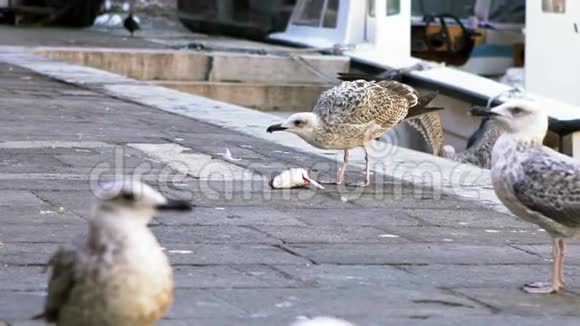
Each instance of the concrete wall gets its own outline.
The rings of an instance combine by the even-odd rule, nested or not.
[[[337,72],[348,72],[350,63],[350,58],[342,56],[304,55],[300,57],[309,64],[307,65],[286,56],[235,54],[222,52],[191,52],[171,50],[152,50],[85,48],[37,48],[35,53],[70,63],[88,66],[112,72],[141,80],[202,81],[212,81],[264,83],[305,84],[327,84],[328,81],[320,77],[306,66],[311,67],[328,77],[334,78]]]
[[[150,50],[140,50],[134,49],[126,50],[94,48],[38,48],[34,52],[44,56],[69,63],[93,67],[137,79],[142,80],[204,80],[209,72],[209,59],[207,55],[180,51]]]
[[[250,108],[267,111],[290,111],[294,112],[309,111],[314,107],[321,92],[332,87],[334,85],[304,84],[300,85],[286,84],[241,83],[209,82],[182,82],[160,81],[155,84],[189,93],[207,97],[221,101]]]
[[[527,0],[526,8],[526,89],[539,95],[551,97],[570,104],[580,105],[580,1],[574,0],[566,0],[566,13],[545,13],[542,9],[542,0]]]
[[[88,66],[145,81],[186,92],[211,98],[225,102],[261,110],[310,111],[315,104],[321,92],[333,86],[333,83],[313,72],[312,69],[332,80],[338,72],[348,72],[350,61],[348,57],[315,55],[306,55],[300,56],[307,64],[285,56],[237,54],[221,52],[194,52],[190,51],[80,48],[37,48],[35,53],[70,63]]]

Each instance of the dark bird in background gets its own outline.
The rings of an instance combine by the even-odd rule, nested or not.
[[[486,117],[482,117],[480,124],[478,128],[469,138],[466,145],[466,149],[468,149],[472,147],[477,141],[481,139],[485,132],[486,125],[490,118]]]
[[[140,29],[139,23],[137,21],[133,15],[132,9],[131,7],[131,11],[123,23],[125,29],[127,29],[130,33],[132,38],[134,36],[134,32]]]
[[[131,0],[130,3],[129,10],[129,14],[123,22],[124,28],[130,32],[131,37],[133,37],[135,31],[140,30],[140,27],[138,18],[135,18],[133,14],[134,14],[134,10],[135,0]]]

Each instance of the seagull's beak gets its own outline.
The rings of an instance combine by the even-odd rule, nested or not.
[[[303,178],[304,181],[311,184],[320,189],[325,189],[322,185],[313,179],[303,174],[302,178]]]
[[[274,132],[275,131],[282,131],[288,129],[288,128],[282,126],[282,124],[276,124],[268,127],[267,132],[270,133]]]
[[[470,112],[472,116],[489,117],[499,116],[500,115],[491,109],[484,107],[474,106],[470,111]]]
[[[157,206],[156,208],[159,210],[166,210],[185,211],[191,211],[194,205],[193,206],[191,202],[183,200],[175,200],[167,199],[166,203]]]

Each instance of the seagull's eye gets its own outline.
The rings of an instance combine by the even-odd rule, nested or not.
[[[304,121],[300,120],[296,120],[295,122],[294,120],[294,125],[297,127],[299,127],[303,125],[304,125]]]
[[[514,115],[519,115],[523,113],[525,111],[521,108],[517,107],[513,107],[512,109],[511,107],[511,113]]]
[[[122,192],[120,195],[121,198],[127,201],[134,201],[135,199],[135,198],[134,194],[125,192]]]

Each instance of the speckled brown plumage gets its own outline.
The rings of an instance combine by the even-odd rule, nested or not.
[[[433,112],[431,113],[424,114],[414,118],[408,119],[404,121],[417,130],[422,137],[426,144],[430,146],[433,155],[439,156],[444,143],[444,136],[439,112]]]
[[[313,111],[321,120],[321,129],[314,137],[315,142],[321,144],[323,148],[343,149],[361,146],[380,136],[403,120],[408,114],[410,109],[415,109],[419,101],[419,94],[410,86],[394,81],[384,81],[378,82],[358,80],[345,82],[322,93]]]
[[[440,115],[438,112],[433,112],[425,114],[419,114],[421,109],[419,109],[414,112],[408,112],[419,116],[415,117],[408,117],[402,122],[407,124],[419,132],[426,144],[430,146],[434,155],[440,155],[442,147],[444,143],[444,138]],[[338,78],[344,81],[350,81],[358,79],[362,79],[368,81],[401,81],[402,77],[400,71],[396,70],[386,70],[382,73],[377,75],[371,75],[363,73],[339,73]],[[425,107],[432,99],[427,96],[418,97],[427,101],[423,106],[420,102],[417,106],[421,108]]]
[[[337,178],[336,184],[342,183],[346,167],[349,160],[349,150],[358,147],[363,147],[365,151],[366,169],[366,177],[363,186],[370,184],[370,166],[367,148],[368,143],[372,141],[405,119],[440,109],[426,107],[436,94],[429,94],[421,96],[410,86],[394,81],[382,81],[378,82],[361,80],[346,81],[322,93],[313,111],[293,114],[284,123],[268,126],[267,132],[284,131],[295,133],[316,148],[345,150],[344,161]]]

